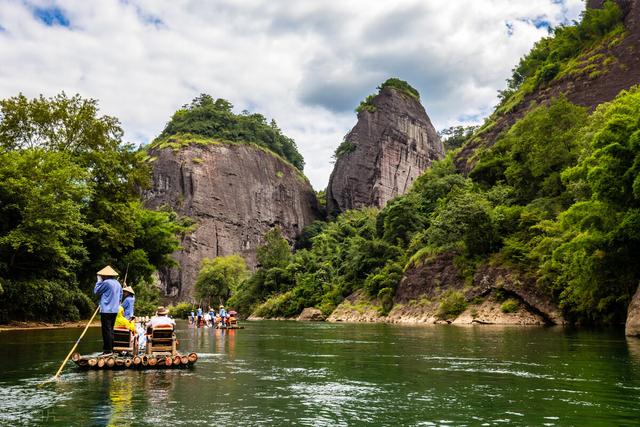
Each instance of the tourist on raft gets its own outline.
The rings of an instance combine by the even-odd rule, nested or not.
[[[119,275],[111,266],[108,266],[97,272],[97,282],[94,288],[94,293],[100,297],[100,312],[103,343],[103,354],[110,354],[113,350],[113,331],[118,311],[120,307],[120,303],[122,292],[122,286],[115,278]]]
[[[132,333],[137,333],[136,327],[134,322],[126,318],[125,314],[125,310],[123,306],[120,306],[116,318],[114,327],[119,328],[124,328],[129,329]]]
[[[227,313],[223,305],[220,305],[219,309],[219,313],[218,315],[220,320],[219,321],[219,327],[226,327],[226,323]]]
[[[201,307],[198,307],[197,310],[197,322],[196,324],[199,328],[201,325],[202,318],[203,312],[203,311]]]
[[[124,309],[124,317],[129,320],[134,320],[134,311],[135,297],[135,293],[131,286],[127,286],[123,288],[123,297],[122,306]]]
[[[214,327],[215,325],[216,314],[214,309],[211,307],[210,306],[208,310],[209,312],[210,322],[210,326]]]
[[[168,316],[168,310],[163,306],[159,306],[156,312],[156,315],[151,318],[147,325],[148,332],[154,328],[154,327],[162,325],[173,326],[171,327],[175,328],[175,320]]]

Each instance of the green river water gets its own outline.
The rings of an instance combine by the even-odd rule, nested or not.
[[[14,331],[0,333],[0,425],[88,426],[93,425],[211,425],[220,426],[286,425],[330,426],[351,425],[576,425],[640,425],[640,340],[626,339],[620,332],[575,330],[559,328],[471,326],[405,326],[378,324],[343,324],[261,321],[244,323],[246,330],[226,331],[192,328],[182,321],[177,328],[182,352],[197,351],[201,357],[192,369],[137,371],[80,371],[71,362],[58,382],[37,386],[52,375],[79,334],[81,329]],[[91,328],[79,348],[83,354],[97,351],[101,345],[99,328]]]

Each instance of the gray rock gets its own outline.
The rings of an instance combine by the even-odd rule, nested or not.
[[[635,336],[640,337],[640,285],[636,291],[628,308],[628,312],[625,327],[625,334],[628,336]]]
[[[151,149],[149,154],[156,158],[153,169],[153,184],[151,190],[145,193],[146,205],[152,208],[159,208],[166,205],[196,221],[196,229],[185,235],[182,241],[182,249],[173,255],[180,267],[167,269],[160,272],[160,279],[167,295],[179,301],[194,297],[194,284],[203,259],[234,254],[242,255],[251,269],[256,268],[256,248],[263,243],[263,234],[278,225],[287,239],[292,242],[305,226],[311,223],[318,216],[318,206],[314,190],[305,178],[293,167],[268,151],[251,145],[218,143],[213,145],[192,145],[176,150],[169,148]]]
[[[321,310],[312,307],[308,307],[303,310],[296,320],[301,321],[324,321],[326,317]]]
[[[396,89],[387,86],[373,100],[376,112],[363,111],[358,114],[358,122],[345,138],[354,148],[337,159],[327,187],[327,211],[332,217],[346,210],[370,206],[382,207],[391,199],[407,192],[414,180],[426,170],[434,160],[444,158],[444,148],[436,131],[420,102]]]

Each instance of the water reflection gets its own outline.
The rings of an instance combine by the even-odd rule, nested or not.
[[[485,424],[534,425],[634,425],[640,417],[640,340],[625,340],[620,333],[546,328],[362,325],[334,324],[304,324],[292,322],[251,322],[242,330],[218,330],[211,328],[191,328],[179,323],[177,332],[181,352],[198,351],[200,358],[194,369],[135,371],[79,371],[69,366],[59,383],[39,390],[33,385],[50,375],[77,336],[77,330],[45,335],[35,331],[17,335],[0,335],[0,348],[19,350],[21,357],[0,353],[0,363],[8,368],[0,372],[0,425],[179,425],[190,424],[289,425],[340,425],[344,424],[401,425]],[[99,331],[92,331],[81,351],[90,352],[100,345]]]

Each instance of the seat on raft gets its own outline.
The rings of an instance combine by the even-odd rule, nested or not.
[[[147,347],[147,354],[170,354],[174,357],[177,353],[176,344],[176,340],[173,327],[170,325],[159,325],[152,328],[151,332],[148,336]]]
[[[122,327],[115,327],[113,333],[113,352],[128,352],[136,356],[138,352],[137,340],[137,336],[130,330],[126,328]]]

